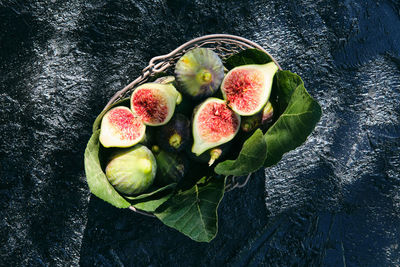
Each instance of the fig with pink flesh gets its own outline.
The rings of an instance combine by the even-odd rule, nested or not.
[[[228,106],[237,113],[242,116],[250,116],[259,112],[265,105],[269,99],[274,75],[278,69],[277,64],[270,62],[262,65],[244,65],[234,68],[228,72],[223,81],[221,86],[221,90],[224,98],[227,102]]]
[[[179,104],[181,97],[180,93],[178,92],[172,84],[145,83],[136,88],[132,94],[130,102],[131,104],[131,109],[134,114],[141,119],[144,124],[151,126],[157,126],[166,124],[171,118],[174,113],[175,108],[176,104]]]
[[[143,138],[145,134],[146,127],[139,118],[138,118],[132,113],[130,109],[124,106],[119,106],[109,110],[104,116],[101,123],[100,135],[99,139],[101,144],[105,147],[129,147],[134,145],[140,142]]]
[[[234,138],[238,131],[240,126],[240,116],[230,109],[223,100],[215,98],[208,98],[196,108],[194,113],[192,130],[194,142],[192,148],[192,152],[198,156],[207,150],[228,142]]]
[[[216,53],[209,49],[205,48],[196,48],[191,50],[182,56],[177,62],[175,70],[175,74],[178,82],[179,88],[183,93],[190,96],[195,99],[201,99],[210,96],[217,91],[224,77],[224,67],[222,62]]]

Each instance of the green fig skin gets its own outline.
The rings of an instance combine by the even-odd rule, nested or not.
[[[145,146],[138,144],[132,148],[123,150],[112,157],[111,161],[107,164],[105,173],[108,180],[114,187],[119,192],[125,195],[133,195],[145,192],[153,183],[156,175],[157,167],[156,159],[150,150]]]
[[[155,156],[157,162],[158,170],[156,178],[156,183],[160,185],[167,185],[171,183],[178,183],[182,179],[183,179],[186,174],[188,169],[188,165],[186,160],[178,154],[172,153],[167,152],[163,150],[160,150],[157,146],[153,146],[152,150]]]
[[[175,68],[175,74],[177,81],[179,90],[194,99],[200,100],[212,95],[217,91],[224,77],[224,67],[222,61],[214,51],[206,48],[195,48],[184,54],[178,61]]]
[[[183,115],[178,113],[174,115],[174,117],[165,125],[159,128],[157,132],[157,144],[163,149],[169,152],[180,152],[189,147],[191,140],[191,134],[190,121]]]
[[[157,78],[154,82],[154,83],[167,84],[172,84],[175,88],[176,86],[176,81],[174,76],[164,76]]]
[[[252,116],[246,116],[242,118],[241,125],[241,130],[244,132],[251,132],[257,128],[261,128],[261,130],[265,132],[271,125],[271,123],[273,120],[274,110],[272,104],[268,101],[264,108],[263,107],[262,111]]]

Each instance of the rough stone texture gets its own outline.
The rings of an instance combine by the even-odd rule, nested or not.
[[[201,266],[220,266],[226,264],[234,266],[307,266],[314,265],[337,266],[400,266],[400,30],[400,3],[394,0],[290,1],[185,1],[181,0],[153,1],[0,1],[0,244],[0,266],[138,266],[142,265]],[[258,173],[247,187],[228,193],[219,208],[219,233],[215,240],[208,244],[196,243],[154,219],[137,215],[127,210],[118,210],[89,194],[85,179],[83,165],[83,152],[90,135],[92,122],[111,96],[139,74],[151,57],[167,53],[188,39],[210,33],[231,33],[248,38],[264,46],[276,57],[283,67],[301,75],[309,91],[322,105],[324,114],[314,133],[303,146],[286,155],[278,165]]]

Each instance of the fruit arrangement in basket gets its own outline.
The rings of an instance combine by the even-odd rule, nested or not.
[[[216,52],[207,48],[194,48],[182,55],[173,67],[173,73],[137,86],[129,97],[120,100],[107,107],[97,118],[93,127],[93,133],[85,152],[85,170],[91,193],[119,208],[131,208],[152,214],[165,224],[176,229],[196,241],[209,242],[217,235],[217,208],[224,194],[226,181],[229,176],[243,176],[277,163],[285,153],[302,144],[313,130],[321,115],[320,106],[307,92],[300,77],[288,71],[282,71],[268,54],[256,49],[246,49],[222,60]]]

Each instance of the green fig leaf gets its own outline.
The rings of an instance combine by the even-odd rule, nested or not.
[[[171,197],[175,188],[177,184],[176,183],[172,183],[170,184],[165,186],[157,189],[150,189],[150,193],[144,193],[138,196],[133,197],[129,196],[125,197],[130,200],[132,205],[137,208],[148,212],[154,212],[157,208]]]
[[[264,52],[260,50],[256,49],[247,49],[242,51],[231,56],[225,60],[225,67],[229,70],[242,65],[255,64],[265,64],[272,61],[271,57]]]
[[[276,74],[277,88],[278,102],[278,110],[279,114],[283,113],[287,107],[291,99],[292,95],[292,94],[297,87],[303,83],[302,79],[298,75],[294,74],[289,71],[278,71]]]
[[[260,129],[257,129],[252,136],[247,139],[244,143],[242,148],[236,160],[227,160],[218,164],[214,169],[217,174],[226,175],[242,176],[248,174],[257,170],[262,167],[266,157],[267,148],[263,133]]]
[[[157,198],[141,199],[140,202],[132,204],[135,208],[145,211],[149,212],[153,212],[160,206],[164,203],[173,195],[172,191],[169,191],[169,193],[161,195],[159,198]]]
[[[213,177],[203,177],[192,187],[185,191],[179,191],[170,198],[153,213],[165,224],[170,227],[174,228],[186,235],[195,241],[200,242],[209,242],[216,236],[218,227],[217,220],[217,210],[224,193],[225,183],[225,179]]]
[[[112,104],[101,112],[97,117],[95,120],[94,124],[93,122],[93,127],[92,131],[93,133],[100,129],[101,121],[104,115],[112,108],[118,106],[125,106],[129,107],[130,103],[130,97],[119,100],[116,102]]]
[[[264,136],[267,146],[267,156],[263,166],[268,167],[274,165],[280,161],[284,153],[294,149],[304,143],[307,138],[311,133],[320,119],[322,113],[320,105],[309,95],[304,86],[303,82],[299,76],[289,71],[278,71],[277,81],[279,96],[279,108],[285,110],[278,119],[268,130]]]
[[[171,184],[158,188],[150,187],[149,192],[140,194],[141,195],[135,196],[126,196],[124,197],[130,200],[139,200],[150,197],[161,192],[168,191],[170,191],[175,188],[177,183],[171,183]]]
[[[99,155],[99,151],[100,147],[99,138],[100,130],[96,130],[92,135],[87,145],[84,156],[85,170],[87,180],[90,190],[94,195],[118,208],[128,208],[131,204],[119,194],[109,182],[102,169],[100,164]]]

